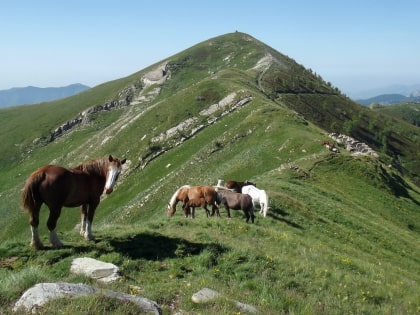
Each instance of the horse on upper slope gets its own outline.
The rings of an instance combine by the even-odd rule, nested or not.
[[[45,203],[50,211],[47,223],[48,230],[50,231],[50,241],[53,247],[58,248],[63,246],[56,233],[56,227],[58,219],[61,213],[62,207],[76,207],[81,206],[81,229],[80,234],[90,241],[94,239],[92,232],[92,223],[96,209],[100,202],[100,197],[102,193],[109,194],[113,192],[114,186],[122,169],[122,165],[126,162],[126,159],[121,160],[110,155],[105,157],[83,163],[72,169],[54,165],[46,165],[39,168],[30,175],[26,182],[22,192],[22,202],[23,206],[28,212],[30,217],[29,220],[32,234],[31,245],[37,249],[44,248],[38,233],[39,215],[42,204]]]
[[[241,193],[241,190],[243,186],[252,185],[256,187],[256,184],[247,180],[246,180],[243,182],[231,180],[230,180],[226,182],[225,187],[234,191],[238,193]]]

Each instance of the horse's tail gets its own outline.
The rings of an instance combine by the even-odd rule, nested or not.
[[[218,192],[216,188],[216,204],[219,205],[222,201],[223,196],[222,195],[219,191]]]
[[[38,187],[41,182],[45,179],[45,173],[39,170],[33,173],[32,173],[30,177],[28,178],[22,191],[22,202],[23,208],[31,212],[35,208],[36,204],[42,202]]]

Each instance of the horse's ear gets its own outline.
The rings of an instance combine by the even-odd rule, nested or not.
[[[121,162],[121,164],[124,164],[126,162],[126,158],[124,158]]]
[[[109,157],[109,162],[112,162],[113,160],[113,159],[112,155],[109,155],[108,159]]]

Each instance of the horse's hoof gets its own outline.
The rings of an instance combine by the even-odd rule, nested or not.
[[[30,246],[35,249],[37,250],[41,250],[44,249],[44,245],[40,242],[31,242]]]
[[[93,234],[89,234],[88,232],[84,232],[82,235],[85,240],[91,241],[95,241],[95,238]]]

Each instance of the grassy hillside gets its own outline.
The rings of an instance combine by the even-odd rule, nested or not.
[[[0,127],[17,132],[0,133],[3,142],[0,184],[1,203],[0,214],[5,225],[0,231],[0,301],[3,314],[8,312],[24,290],[39,282],[61,281],[82,282],[153,299],[161,305],[165,314],[237,314],[236,306],[224,299],[204,306],[191,303],[191,295],[203,287],[212,288],[227,297],[255,306],[261,314],[414,314],[419,311],[419,218],[420,190],[411,177],[389,165],[393,157],[386,155],[387,150],[379,150],[380,159],[351,155],[343,148],[335,155],[320,145],[327,138],[327,132],[349,130],[353,136],[358,133],[382,146],[380,116],[352,102],[310,71],[246,34],[234,33],[208,40],[128,77],[99,86],[68,100],[29,107],[0,111]],[[104,198],[97,211],[93,226],[96,242],[88,242],[80,238],[75,228],[79,218],[79,209],[64,209],[58,224],[58,232],[66,247],[58,250],[35,251],[29,247],[29,227],[26,214],[20,210],[20,191],[27,176],[40,165],[54,163],[72,166],[81,161],[111,153],[129,160],[114,193]],[[184,219],[179,208],[173,218],[166,217],[166,206],[173,192],[182,184],[216,184],[218,179],[250,179],[269,193],[271,210],[266,218],[258,215],[255,224],[246,224],[242,212],[234,211],[230,221],[223,209],[221,218],[206,218],[203,210],[198,209],[196,220]],[[69,273],[72,258],[86,256],[117,264],[121,269],[124,281],[105,285]],[[86,299],[64,300],[52,303],[44,309],[43,313],[88,313],[94,306],[113,314],[135,312],[128,306],[99,297],[91,301]],[[52,130],[88,108],[127,96],[124,91],[133,86],[130,105],[93,114],[87,122],[51,142],[47,141]],[[148,86],[141,78],[165,63],[166,80]],[[46,219],[48,212],[44,206],[41,217],[41,237],[47,245]],[[394,133],[400,135],[407,130],[405,125],[396,124]],[[405,152],[418,153],[418,147],[404,148]],[[406,155],[401,160],[408,165],[412,161]],[[169,132],[182,124],[184,128]],[[34,143],[35,138],[46,139]]]
[[[407,122],[417,127],[420,127],[420,103],[410,102],[406,102],[404,103],[396,104],[385,106],[373,106],[373,109],[382,113],[398,118]]]

